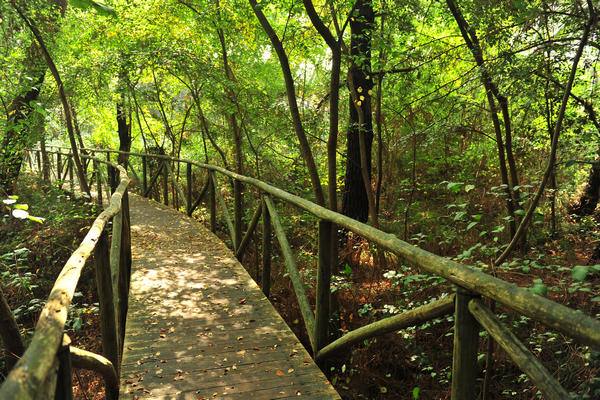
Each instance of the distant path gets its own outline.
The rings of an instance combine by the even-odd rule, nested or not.
[[[167,207],[135,195],[130,195],[133,265],[121,378],[121,399],[272,399],[289,398],[340,399],[338,395],[295,336],[231,252],[219,239],[198,222]]]

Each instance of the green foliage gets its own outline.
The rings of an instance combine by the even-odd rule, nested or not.
[[[85,10],[92,8],[97,11],[99,15],[107,16],[116,17],[117,13],[111,8],[103,4],[90,0],[69,0],[69,2],[72,6],[80,9]]]

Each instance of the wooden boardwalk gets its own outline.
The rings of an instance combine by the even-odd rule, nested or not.
[[[272,399],[289,398],[340,399],[338,395],[295,336],[231,252],[221,241],[198,222],[162,205],[130,194],[132,235],[133,266],[121,377],[121,399]]]

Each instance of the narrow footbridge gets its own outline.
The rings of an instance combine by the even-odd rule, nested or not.
[[[485,297],[600,351],[600,321],[475,269],[435,255],[367,225],[351,219],[261,181],[212,165],[155,154],[128,153],[111,150],[87,149],[81,157],[87,180],[93,182],[97,201],[106,206],[59,275],[39,319],[32,342],[0,388],[0,399],[72,399],[71,367],[92,369],[103,374],[108,399],[271,399],[301,397],[324,399],[340,398],[317,366],[332,355],[370,338],[414,326],[445,315],[454,314],[451,399],[472,400],[479,395],[477,357],[481,330],[486,330],[548,399],[569,399],[567,391],[482,301]],[[405,263],[446,279],[456,285],[455,291],[423,306],[365,325],[330,343],[328,330],[331,265],[337,262],[337,228],[349,230],[403,259]],[[102,356],[76,348],[64,332],[69,307],[81,273],[92,253],[101,313]],[[311,306],[276,206],[291,206],[318,219],[317,284],[315,306]],[[268,301],[271,282],[272,235],[277,240],[310,342],[307,352]],[[32,171],[75,189],[74,168],[76,157],[67,149],[57,148],[31,152],[25,161]],[[262,239],[261,288],[253,281],[238,261],[254,235]],[[231,236],[231,251],[213,234],[217,227],[217,210]],[[190,216],[204,202],[210,212],[210,231]],[[243,235],[244,205],[256,207]],[[242,184],[246,193],[254,190],[254,201],[241,201]],[[233,219],[228,210],[227,197],[233,198]],[[233,187],[232,196],[223,196],[222,188]],[[262,231],[257,236],[257,228],[262,218]],[[118,155],[121,165],[113,162]]]
[[[257,285],[223,242],[198,222],[168,207],[138,196],[130,196],[133,267],[121,371],[121,398],[205,398],[274,399],[304,396],[332,399],[339,398],[323,374]]]

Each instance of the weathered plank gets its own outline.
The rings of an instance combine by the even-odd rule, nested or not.
[[[222,242],[196,221],[161,205],[136,196],[130,196],[133,264],[130,293],[130,301],[121,373],[121,398],[174,398],[178,399],[221,398],[279,398],[305,396],[330,399],[339,397],[312,359],[248,274]]]

